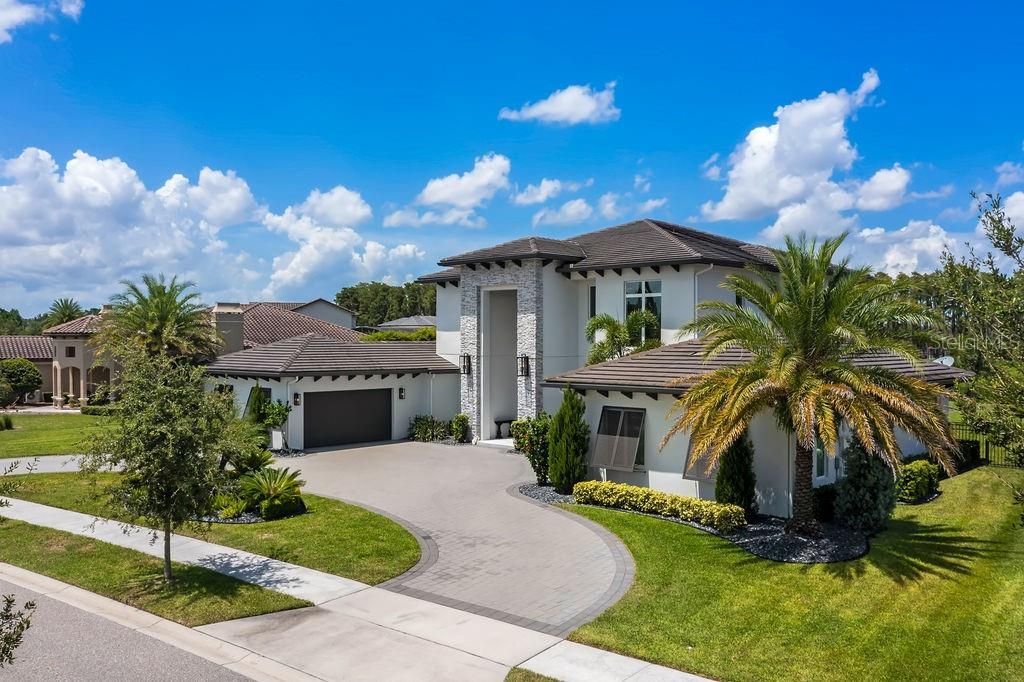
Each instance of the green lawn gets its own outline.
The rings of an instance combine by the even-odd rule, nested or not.
[[[505,682],[559,682],[553,678],[530,671],[523,668],[515,667],[510,670],[505,679]]]
[[[246,583],[204,568],[174,564],[175,580],[169,585],[162,580],[162,560],[136,551],[64,532],[11,520],[0,520],[0,561],[57,579],[191,627],[222,621],[308,606],[309,602]]]
[[[377,584],[402,574],[418,562],[420,554],[419,545],[411,534],[392,520],[359,507],[335,500],[304,494],[309,511],[299,516],[255,524],[214,524],[204,533],[184,532],[212,542],[304,566],[370,584]],[[34,474],[22,477],[23,484],[14,496],[31,501],[103,517],[113,516],[102,495],[103,487],[113,482],[118,474],[99,474],[96,478],[78,473]]]
[[[66,454],[79,454],[83,452],[88,435],[103,417],[89,416],[78,414],[12,414],[13,430],[0,431],[0,459],[27,456]]]
[[[626,597],[591,623],[575,631],[570,639],[722,680],[966,680],[1020,680],[1024,657],[1024,535],[1019,507],[1001,478],[1024,485],[1024,471],[983,467],[943,482],[941,497],[923,506],[899,506],[888,530],[873,540],[870,553],[862,559],[838,564],[810,566],[780,564],[758,559],[717,537],[667,521],[610,510],[570,506],[566,508],[606,526],[623,540],[635,558],[638,576]]]

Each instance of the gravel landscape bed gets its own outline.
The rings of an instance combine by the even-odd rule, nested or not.
[[[824,524],[822,537],[812,538],[785,534],[785,520],[771,517],[761,517],[737,531],[728,535],[722,534],[709,527],[678,519],[649,514],[643,515],[689,526],[720,536],[756,556],[778,562],[807,564],[840,562],[855,559],[867,553],[868,549],[867,537],[863,533],[833,524]],[[541,486],[534,484],[523,484],[519,489],[520,494],[548,504],[575,504],[572,495],[562,495],[556,492],[552,486]]]
[[[252,512],[245,512],[241,515],[233,519],[222,519],[215,515],[198,518],[198,521],[205,523],[226,524],[247,524],[260,523],[265,520],[257,514]]]

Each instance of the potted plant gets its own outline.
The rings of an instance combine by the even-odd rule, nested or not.
[[[286,426],[291,409],[290,405],[280,400],[266,404],[264,410],[264,423],[270,430],[272,450],[288,450],[286,431]]]

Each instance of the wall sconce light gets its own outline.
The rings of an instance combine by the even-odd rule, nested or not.
[[[460,371],[462,375],[469,375],[471,372],[471,356],[468,354],[462,354],[460,357]]]
[[[398,392],[398,399],[403,401],[406,397],[406,389],[403,387],[399,387]]]
[[[529,364],[529,356],[526,355],[522,355],[517,358],[517,375],[521,377],[525,377],[529,376],[530,371]]]
[[[293,396],[293,405],[297,407],[302,405],[301,404],[301,394],[299,393],[294,393]]]

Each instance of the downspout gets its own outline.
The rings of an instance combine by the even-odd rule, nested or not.
[[[699,276],[708,272],[714,268],[714,264],[709,264],[703,269],[698,271],[694,270],[693,301],[693,319],[695,322],[697,318],[698,298],[698,280]]]

